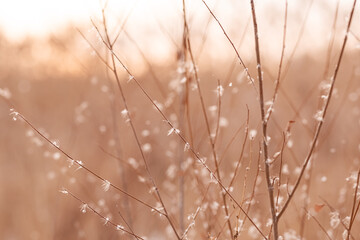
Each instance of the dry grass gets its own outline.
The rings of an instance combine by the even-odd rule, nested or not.
[[[296,3],[290,2],[287,10],[284,3],[273,7],[274,14],[264,14],[267,5],[254,4],[254,15],[248,2],[241,2],[246,17],[226,18],[227,5],[219,1],[214,5],[204,1],[198,5],[183,0],[183,5],[176,4],[178,21],[169,26],[157,16],[153,29],[143,32],[135,28],[131,16],[136,7],[119,19],[108,5],[86,26],[53,35],[46,39],[30,39],[14,44],[1,37],[0,114],[2,129],[0,133],[1,197],[0,239],[252,239],[302,239],[360,239],[359,221],[360,121],[359,11],[351,1],[339,4],[303,2],[307,6],[300,10],[295,8]],[[319,6],[326,6],[329,25],[321,27],[309,23]],[[149,32],[155,33],[168,51],[150,49],[159,47]],[[235,32],[231,23],[241,18],[241,23]],[[254,36],[254,31],[259,33],[259,43]],[[355,9],[354,15],[344,19]]]

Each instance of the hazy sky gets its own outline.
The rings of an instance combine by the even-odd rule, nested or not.
[[[34,35],[42,35],[47,33],[50,31],[56,31],[56,28],[60,27],[69,22],[82,22],[89,21],[89,18],[100,13],[101,7],[105,2],[102,0],[11,0],[7,1],[3,0],[1,4],[0,13],[0,27],[6,35],[13,39],[20,38],[25,35],[29,34]],[[108,9],[119,12],[124,12],[135,5],[137,10],[134,14],[135,14],[137,18],[141,17],[141,9],[148,11],[160,11],[164,12],[164,10],[178,1],[164,0],[153,0],[149,1],[137,0],[118,0],[114,1],[109,1],[109,5]]]
[[[101,6],[105,0],[6,0],[2,0],[0,11],[0,26],[5,33],[11,37],[16,38],[28,34],[42,34],[53,30],[67,22],[88,21],[90,16],[100,12]],[[137,11],[133,11],[137,18],[141,18],[141,8],[145,11],[150,12],[161,17],[168,12],[173,14],[172,9],[177,8],[177,12],[181,10],[181,5],[182,1],[178,0],[118,0],[114,1],[109,1],[112,9],[121,12],[136,4]],[[213,7],[217,1],[217,6],[226,11],[232,12],[235,7],[242,6],[238,10],[242,9],[247,10],[244,4],[248,4],[248,1],[218,0],[207,0],[209,5]],[[283,9],[283,1],[273,0],[256,1],[259,8],[263,7],[272,11],[279,7]],[[300,10],[306,8],[308,1],[300,0],[289,0],[289,5],[294,9]],[[203,8],[201,0],[188,1],[187,5],[191,7],[195,6]],[[335,0],[325,0],[331,6],[336,6],[329,2],[335,2]],[[326,12],[327,6],[323,5],[319,7]],[[315,1],[314,5],[321,4],[322,1]],[[343,0],[344,4],[349,1]],[[332,12],[332,9],[327,10]]]
[[[101,7],[106,0],[2,0],[0,11],[0,28],[11,40],[20,41],[25,35],[41,36],[51,33],[62,32],[60,28],[71,22],[71,26],[78,27],[85,23],[88,29],[81,28],[85,31],[91,29],[90,18],[100,20]],[[131,18],[127,23],[127,30],[136,38],[137,42],[151,41],[151,48],[145,45],[144,48],[159,53],[162,48],[165,52],[164,43],[158,40],[151,39],[151,35],[160,36],[159,29],[159,20],[175,39],[181,39],[182,19],[182,0],[109,0],[107,14],[113,25],[112,31],[117,29],[126,16],[130,14]],[[256,0],[256,5],[261,38],[263,46],[270,45],[269,49],[279,53],[279,48],[274,48],[273,43],[281,43],[282,35],[284,8],[284,1],[274,0]],[[330,34],[337,0],[314,0],[305,27],[305,36],[311,48],[321,47]],[[248,0],[206,0],[233,39],[237,41],[250,17],[250,5]],[[288,45],[291,47],[300,31],[301,25],[305,18],[311,0],[288,0],[289,4],[288,21]],[[188,15],[191,25],[191,32],[203,33],[209,17],[209,13],[203,4],[201,0],[187,0]],[[342,32],[346,24],[346,17],[350,9],[351,0],[341,0],[337,31]],[[207,34],[218,34],[221,41],[214,43],[220,46],[228,46],[224,37],[217,24],[212,21]],[[359,13],[355,17],[354,22],[359,22]],[[353,31],[358,32],[358,26],[353,26]],[[251,33],[248,41],[253,41]],[[301,50],[306,48],[302,45]],[[317,31],[313,31],[316,27]]]

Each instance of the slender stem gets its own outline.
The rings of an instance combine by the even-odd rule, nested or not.
[[[201,90],[200,85],[200,83],[198,75],[196,68],[195,62],[191,49],[190,45],[190,41],[188,38],[188,43],[190,56],[194,67],[194,73],[200,100],[202,109],[203,115],[205,119],[206,127],[209,140],[216,169],[215,170],[218,179],[221,181],[221,177],[219,167],[217,156],[215,149],[215,146],[213,138],[211,134],[210,126],[208,118],[206,111],[205,104]],[[231,237],[233,240],[233,233],[231,224],[229,216],[228,208],[226,199],[226,195],[222,190],[222,198],[224,205],[224,209],[226,217],[228,221],[228,225]]]
[[[217,89],[218,102],[217,109],[217,116],[216,127],[214,140],[214,144],[215,146],[218,138],[220,127],[221,110],[222,100],[221,102],[222,96],[222,87],[219,79],[218,78]]]
[[[249,124],[249,120],[250,116],[249,110],[247,107],[247,118],[246,122],[245,133],[243,142],[240,155],[238,159],[237,164],[234,171],[233,176],[231,179],[230,183],[228,188],[231,188],[234,182],[236,177],[242,161],[245,148],[248,137]]]
[[[306,208],[304,208],[306,214],[310,216],[310,217],[314,219],[314,220],[318,225],[323,232],[324,232],[328,239],[332,240],[331,236],[330,236],[324,226],[318,221],[316,217],[311,214],[311,213],[306,210]]]
[[[320,121],[318,121],[313,139],[311,143],[309,151],[306,157],[304,162],[299,176],[297,179],[293,189],[291,192],[282,209],[278,214],[278,220],[283,215],[296,191],[299,186],[304,173],[307,166],[311,158],[313,152],[317,143],[324,121],[332,95],[334,87],[342,60],[348,38],[350,28],[357,0],[354,0],[353,5],[351,10],[347,27],[346,32],[337,62],[331,82],[330,89],[323,108]]]
[[[186,29],[187,34],[186,37],[187,49],[191,59],[193,67],[197,89],[200,100],[202,112],[204,117],[208,136],[216,169],[215,171],[218,178],[220,182],[221,180],[220,170],[218,164],[218,159],[217,154],[215,148],[215,141],[213,138],[211,133],[209,120],[206,111],[205,103],[203,97],[203,96],[200,85],[200,81],[198,76],[198,72],[196,68],[195,58],[194,58],[191,46],[189,35],[189,29],[186,18],[185,4],[185,0],[183,0],[184,22],[184,26]],[[234,237],[230,219],[229,214],[226,197],[226,194],[222,191],[221,193],[224,206],[224,209],[228,224],[228,226],[231,238],[232,240]]]
[[[84,207],[84,212],[87,209],[91,210],[91,211],[105,221],[105,224],[109,224],[113,226],[116,230],[120,230],[138,239],[140,239],[144,240],[145,239],[137,235],[131,230],[130,231],[126,230],[123,226],[120,225],[115,223],[108,218],[103,215],[84,201],[69,191],[67,190],[62,190],[63,193],[67,195],[69,195],[78,201],[82,203]]]
[[[263,139],[262,139],[264,155],[265,169],[266,176],[266,180],[268,191],[270,202],[270,208],[272,217],[273,225],[273,230],[274,240],[278,240],[278,226],[276,213],[275,206],[274,196],[273,191],[274,193],[274,187],[271,182],[270,169],[270,163],[268,155],[267,124],[267,120],[265,114],[264,94],[263,89],[263,77],[261,63],[260,52],[259,41],[259,37],[257,21],[255,9],[254,0],[250,0],[252,13],[255,41],[255,47],[257,63],[258,78],[259,86],[259,98],[262,123]]]
[[[206,0],[202,0],[202,1],[208,10],[209,12],[213,17],[218,24],[221,29],[223,32],[225,36],[231,45],[239,60],[241,65],[242,65],[246,73],[248,79],[254,87],[255,91],[256,89],[254,80],[251,76],[249,70],[246,66],[244,62],[234,44],[230,37],[228,35],[224,28],[220,22],[209,7],[205,1]]]
[[[294,47],[290,54],[290,55],[287,61],[287,65],[286,65],[282,75],[283,78],[286,78],[287,75],[294,58],[294,57],[299,45],[304,33],[306,24],[307,24],[309,18],[309,14],[313,4],[314,0],[311,0],[311,1],[309,4],[307,9],[306,10],[305,16],[302,22],[302,24]]]
[[[28,120],[21,114],[17,112],[12,112],[15,114],[19,117],[31,128],[40,136],[46,141],[60,152],[75,164],[86,171],[87,172],[97,178],[103,182],[107,181],[106,180],[106,179],[102,177],[98,174],[91,170],[87,167],[85,165],[82,161],[78,160],[76,160],[56,144],[53,142],[43,134]],[[151,210],[156,212],[160,214],[160,215],[164,215],[164,213],[155,208],[134,196],[130,194],[122,189],[111,183],[110,182],[110,187],[111,187],[124,194],[134,200],[151,209]]]
[[[360,171],[359,169],[357,176],[357,181],[355,186],[355,190],[354,194],[353,203],[352,209],[350,217],[350,221],[347,233],[347,238],[345,239],[349,240],[350,239],[350,235],[353,224],[355,221],[356,214],[358,210],[360,204],[360,200],[358,205],[356,208],[356,203],[358,195],[358,192],[360,180]]]
[[[115,150],[118,157],[118,160],[117,162],[119,166],[118,169],[121,178],[122,184],[122,188],[126,191],[128,191],[128,180],[126,171],[124,169],[124,165],[125,167],[124,161],[119,160],[123,158],[122,155],[121,143],[119,135],[118,115],[116,114],[117,104],[115,100],[115,98],[110,97],[109,100],[110,100],[111,110],[112,119],[113,135],[115,142]],[[129,225],[131,228],[133,225],[133,223],[131,211],[131,205],[130,205],[128,197],[124,197],[123,202],[123,206],[125,210]],[[106,71],[106,75],[109,82],[110,88],[113,94],[115,94],[115,90],[113,85],[110,80],[109,71]]]
[[[200,155],[180,132],[181,131],[174,131],[175,134],[182,140],[185,145],[186,149],[191,152],[198,161],[209,173],[213,180],[218,183],[221,188],[225,193],[245,215],[263,238],[268,239],[261,230],[242,207],[239,203],[220,180],[216,177],[214,173],[210,168],[205,162],[203,158]],[[124,64],[117,54],[112,50],[112,54],[124,69],[131,77],[131,78],[136,84],[159,113],[167,124],[168,124],[170,128],[175,128],[174,124],[169,120],[159,106],[155,103],[153,99],[147,92],[136,78],[132,75],[130,71]],[[106,43],[105,46],[109,48],[109,47]],[[165,214],[160,212],[161,214],[166,216]]]
[[[189,73],[188,69],[186,65],[188,56],[187,53],[187,39],[189,34],[187,26],[186,15],[186,9],[185,0],[182,1],[183,7],[183,28],[182,45],[182,49],[180,61],[181,61],[182,67],[184,67],[184,71],[183,76],[186,80],[185,84],[181,88],[180,94],[179,123],[179,129],[184,132],[185,127],[184,120],[185,111],[187,94],[187,84],[189,80]],[[179,204],[178,202],[179,210],[179,218],[181,233],[185,233],[184,218],[184,199],[185,195],[184,190],[184,175],[183,171],[182,166],[184,159],[184,154],[182,142],[179,138],[178,151],[178,165],[179,177],[178,181],[179,185]]]
[[[177,238],[180,239],[180,237],[173,222],[171,220],[166,207],[163,201],[158,188],[153,177],[152,176],[143,150],[134,125],[129,110],[123,89],[120,82],[117,71],[114,54],[113,53],[113,46],[111,42],[107,28],[106,18],[104,9],[102,9],[103,24],[105,32],[106,40],[103,39],[103,41],[110,51],[111,53],[111,58],[113,73],[117,83],[121,96],[127,115],[128,120],[134,136],[136,143],[138,147],[145,166],[145,169],[150,180],[152,184],[159,201],[163,209],[165,214],[164,214]],[[98,29],[94,23],[94,26],[100,35],[100,33]]]
[[[275,83],[275,88],[269,109],[266,117],[266,121],[268,122],[273,111],[273,107],[277,96],[280,84],[281,75],[284,57],[285,50],[286,44],[286,33],[287,25],[288,1],[286,0],[285,3],[285,12],[283,32],[283,38],[281,55],[280,60],[277,77]]]

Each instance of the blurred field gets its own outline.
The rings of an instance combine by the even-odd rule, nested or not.
[[[88,209],[83,214],[80,201],[59,191],[65,188],[97,210],[101,215],[126,228],[128,223],[135,233],[148,239],[176,239],[166,218],[112,188],[105,192],[103,182],[71,162],[20,119],[13,122],[10,107],[19,112],[50,140],[58,143],[61,149],[103,178],[154,207],[159,203],[153,191],[141,155],[130,126],[124,117],[124,105],[114,77],[72,25],[60,31],[54,31],[45,37],[28,37],[21,41],[12,41],[0,35],[0,117],[1,121],[0,142],[0,239],[136,239],[114,228]],[[219,124],[215,148],[220,163],[221,181],[226,187],[230,183],[245,139],[244,150],[239,171],[234,181],[232,194],[246,209],[250,203],[249,215],[265,234],[269,234],[271,217],[261,149],[262,135],[257,83],[250,85],[233,51],[218,25],[199,0],[199,4],[189,3],[190,38],[198,69],[202,94],[211,130],[214,135]],[[285,239],[341,239],[353,207],[357,173],[360,168],[360,17],[358,4],[330,104],[318,142],[299,189],[279,223],[280,234]],[[269,151],[271,158],[283,148],[284,134],[288,134],[282,153],[282,187],[280,196],[284,199],[296,180],[314,134],[317,121],[314,117],[323,104],[324,87],[332,76],[344,37],[351,1],[340,1],[334,34],[332,28],[335,19],[336,1],[289,1],[287,38],[280,89],[268,127]],[[145,90],[186,138],[196,152],[206,159],[206,164],[215,172],[214,161],[194,76],[190,73],[188,112],[184,113],[184,104],[181,100],[185,86],[181,72],[182,31],[182,3],[174,3],[168,14],[147,15],[141,20],[130,17],[147,10],[139,3],[119,16],[114,8],[107,11],[112,38],[121,30],[115,51]],[[168,135],[170,128],[142,91],[117,62],[117,67],[131,116],[151,173],[158,187],[173,223],[181,233],[179,202],[180,196],[179,179],[184,178],[184,229],[192,222],[191,216],[200,206],[200,211],[187,235],[189,239],[231,239],[226,221],[220,189],[204,168],[189,151],[184,151],[184,145],[176,134]],[[280,60],[283,33],[284,5],[266,1],[257,9],[264,80],[265,101],[271,100]],[[249,2],[214,1],[209,3],[240,52],[252,75],[256,80],[256,64]],[[76,26],[109,63],[110,55],[89,23]],[[234,203],[227,197],[232,226],[234,230],[245,216]],[[247,219],[237,239],[262,239]],[[349,239],[360,239],[360,218],[358,213]],[[279,175],[280,157],[270,167],[272,177]],[[224,89],[221,98],[220,119],[218,119],[218,80]],[[101,29],[101,17],[93,16],[94,21]],[[179,158],[183,159],[183,172],[178,169]],[[249,108],[249,125],[245,125]],[[252,136],[246,135],[246,126]],[[119,27],[128,20],[124,28]]]

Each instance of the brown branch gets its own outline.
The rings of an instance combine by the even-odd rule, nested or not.
[[[221,181],[216,177],[214,173],[200,156],[194,149],[192,146],[180,132],[181,131],[174,131],[175,134],[180,137],[180,138],[183,142],[185,145],[184,149],[190,151],[199,162],[209,173],[213,180],[219,184],[224,192],[226,193],[245,215],[249,220],[251,223],[261,235],[264,239],[267,239],[263,232],[261,230],[250,217],[241,206],[238,202],[227,189]],[[127,73],[131,76],[131,80],[135,82],[136,84],[144,94],[159,113],[167,124],[168,124],[170,128],[175,129],[177,129],[175,127],[151,97],[145,90],[137,79],[132,75],[130,71],[124,64],[118,56],[114,51],[115,50],[111,50],[111,53],[121,65]]]
[[[275,83],[275,88],[272,99],[271,100],[271,104],[268,109],[267,115],[265,121],[268,122],[270,118],[273,111],[273,109],[278,92],[280,83],[282,67],[284,58],[285,46],[286,46],[285,41],[286,43],[286,33],[287,25],[288,5],[288,1],[286,0],[285,3],[285,12],[283,32],[283,38],[281,55],[280,60],[277,77]]]
[[[55,143],[53,142],[43,134],[26,118],[21,114],[20,113],[13,110],[11,114],[14,117],[19,117],[31,128],[40,136],[46,141],[60,152],[70,160],[72,164],[75,164],[103,182],[103,183],[108,182],[107,180],[85,166],[85,165],[82,161],[78,160],[76,160],[61,148]],[[110,182],[109,186],[124,194],[134,200],[151,209],[151,210],[156,212],[160,214],[160,215],[164,215],[164,213],[155,208],[134,196],[123,190]]]
[[[208,10],[209,12],[213,17],[218,24],[221,29],[223,32],[225,36],[231,45],[236,54],[236,55],[238,58],[245,71],[249,81],[251,82],[254,87],[255,91],[256,89],[254,80],[251,76],[249,71],[241,57],[238,51],[233,42],[230,38],[220,22],[209,7],[205,1],[206,0],[202,0],[202,1]]]
[[[323,225],[318,221],[316,217],[311,214],[311,213],[306,210],[306,208],[304,208],[306,214],[312,217],[314,220],[318,225],[323,232],[324,232],[328,239],[332,240],[331,236],[329,235],[324,227],[325,226],[321,226]]]
[[[124,227],[119,224],[117,224],[112,221],[107,217],[106,217],[92,207],[88,204],[72,193],[66,189],[64,189],[60,191],[65,195],[69,195],[78,201],[82,203],[82,209],[85,213],[87,208],[88,209],[89,209],[103,220],[104,220],[105,224],[109,224],[111,225],[117,230],[123,231],[123,232],[128,234],[138,239],[140,239],[144,240],[145,239],[135,234],[132,230],[130,231],[126,230]]]
[[[191,46],[189,35],[189,27],[187,23],[186,17],[185,6],[185,0],[183,0],[184,22],[184,29],[185,27],[187,33],[186,38],[186,44],[187,48],[193,67],[193,71],[198,92],[199,97],[200,99],[201,107],[204,118],[208,136],[210,145],[211,148],[214,161],[216,170],[215,171],[218,178],[220,182],[221,180],[220,170],[218,164],[218,159],[217,154],[215,148],[215,141],[212,136],[211,133],[209,120],[206,111],[205,103],[201,89],[200,82],[196,65]],[[230,221],[228,208],[226,198],[226,194],[222,191],[221,193],[224,206],[224,209],[226,217],[228,221],[228,226],[231,237],[233,240],[233,233],[231,223]]]
[[[343,42],[338,60],[335,68],[330,87],[328,95],[326,98],[325,104],[323,108],[322,113],[318,122],[314,136],[308,153],[303,164],[300,174],[295,184],[293,189],[290,194],[282,209],[278,214],[278,219],[282,216],[291,200],[300,184],[300,182],[314,150],[320,134],[324,121],[332,95],[334,87],[338,74],[340,66],[345,49],[354,12],[357,0],[354,1],[350,14],[345,36]]]
[[[163,201],[156,183],[152,176],[144,153],[134,125],[129,110],[126,98],[118,76],[115,60],[114,54],[111,54],[111,58],[112,66],[113,71],[112,71],[117,83],[121,96],[127,114],[127,118],[133,133],[135,140],[140,152],[143,161],[145,166],[145,169],[154,189],[160,203],[161,204],[165,214],[164,215],[168,221],[177,239],[181,239],[175,227],[173,222],[171,220],[165,205]],[[111,42],[107,28],[107,24],[106,20],[105,9],[102,9],[103,25],[105,33],[106,39],[102,39],[106,47],[113,53],[113,46]],[[94,26],[100,35],[99,30],[94,23]]]
[[[358,195],[359,186],[360,180],[360,168],[357,175],[357,182],[356,182],[354,195],[352,207],[350,218],[350,221],[349,226],[347,230],[347,235],[346,239],[349,240],[351,232],[352,227],[354,222],[355,222],[355,218],[358,211],[360,204],[360,200],[359,202],[357,207],[356,208],[356,203]]]
[[[278,240],[278,220],[276,214],[275,204],[274,197],[274,187],[271,182],[270,169],[270,163],[268,155],[268,151],[267,120],[265,115],[265,111],[263,83],[263,76],[261,63],[259,41],[259,37],[257,21],[255,9],[254,0],[250,0],[251,6],[253,22],[255,41],[255,47],[257,63],[258,78],[259,86],[259,97],[260,109],[261,113],[263,138],[262,140],[264,153],[265,172],[270,204],[270,208],[272,217],[273,225],[273,230],[274,240]]]

